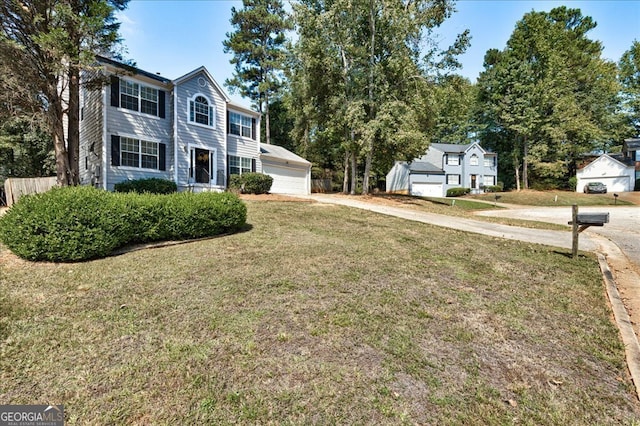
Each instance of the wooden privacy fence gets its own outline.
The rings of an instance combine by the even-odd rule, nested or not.
[[[331,192],[332,188],[332,183],[331,179],[312,179],[311,182],[311,192],[316,193],[322,193]]]
[[[56,177],[32,178],[10,178],[6,180],[4,185],[6,197],[7,206],[10,206],[18,201],[19,198],[23,195],[46,192],[47,191],[56,185]]]

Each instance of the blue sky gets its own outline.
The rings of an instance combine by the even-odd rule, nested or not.
[[[226,33],[233,31],[229,22],[232,7],[242,8],[241,0],[203,0],[199,1],[183,0],[131,0],[128,9],[118,15],[127,58],[133,59],[139,68],[173,79],[183,75],[202,65],[208,69],[221,86],[233,74],[233,68],[229,62],[231,55],[224,54],[222,43],[226,38]],[[503,49],[517,22],[524,14],[533,10],[545,12],[562,5],[581,9],[583,15],[591,16],[599,25],[589,33],[591,39],[601,40],[604,48],[603,57],[617,62],[623,53],[630,48],[634,39],[640,40],[640,0],[599,0],[577,1],[533,0],[463,0],[456,3],[457,12],[435,32],[443,48],[454,41],[457,34],[468,28],[471,32],[471,46],[461,58],[463,66],[459,73],[474,81],[482,70],[484,54],[490,48]],[[249,101],[232,94],[234,101],[249,105]]]

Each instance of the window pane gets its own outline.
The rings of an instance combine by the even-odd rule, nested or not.
[[[121,139],[121,149],[122,151],[135,152],[135,153],[139,152],[139,140],[123,137]]]
[[[240,125],[232,122],[230,124],[230,132],[231,134],[240,135],[241,133],[240,129]]]
[[[139,154],[135,153],[122,152],[121,155],[121,166],[138,167],[139,165],[138,163],[139,159]]]
[[[477,154],[476,156],[475,154],[471,156],[470,161],[470,165],[477,166],[479,164],[479,160]]]
[[[141,167],[144,168],[154,169],[158,169],[158,156],[142,155],[142,162]]]
[[[120,106],[123,108],[135,111],[138,111],[138,98],[123,94],[121,96],[121,101]]]
[[[143,86],[140,87],[140,92],[141,98],[149,101],[157,103],[158,101],[158,93],[157,89],[152,88]]]
[[[149,101],[145,99],[141,100],[141,112],[157,116],[158,114],[158,103]]]
[[[459,157],[456,155],[448,155],[447,158],[447,164],[450,165],[459,165]]]
[[[143,154],[158,155],[158,144],[154,142],[141,141],[141,151]]]

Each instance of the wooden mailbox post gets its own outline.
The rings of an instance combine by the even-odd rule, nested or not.
[[[578,206],[574,204],[572,207],[572,221],[568,222],[572,227],[572,257],[576,259],[578,250],[578,234],[591,226],[604,226],[604,223],[609,223],[609,213],[588,213],[578,214]]]

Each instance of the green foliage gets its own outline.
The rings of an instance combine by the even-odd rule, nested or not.
[[[622,86],[623,101],[630,124],[635,128],[635,132],[634,136],[640,135],[640,41],[634,40],[631,48],[624,53],[618,65],[619,69],[619,79]]]
[[[241,175],[232,175],[229,182],[229,188],[233,191],[241,193],[254,194],[265,194],[269,192],[273,182],[273,178],[268,175],[260,173],[244,173]]]
[[[114,192],[133,192],[141,194],[143,193],[160,194],[168,194],[177,192],[177,186],[175,182],[169,180],[157,178],[148,178],[144,179],[141,179],[125,181],[114,184]]]
[[[500,154],[500,173],[512,175],[517,169],[525,189],[530,186],[549,187],[567,187],[569,178],[575,173],[576,163],[582,154],[598,149],[605,150],[620,138],[624,123],[619,112],[619,85],[616,80],[616,65],[602,58],[601,42],[589,39],[588,34],[596,25],[591,17],[583,16],[579,9],[559,7],[547,12],[528,12],[517,24],[504,50],[490,49],[485,56],[485,70],[478,79],[479,99],[478,117],[485,130],[481,134],[483,145]],[[517,179],[506,177],[517,185]]]
[[[285,32],[293,28],[281,0],[243,0],[243,8],[238,10],[233,6],[231,10],[231,23],[236,32],[227,33],[227,39],[223,43],[225,53],[230,53],[234,55],[230,62],[235,66],[233,78],[226,80],[225,84],[232,90],[238,89],[241,95],[252,99],[258,107],[259,112],[265,112],[265,125],[270,122],[269,117],[269,108],[271,100],[280,91],[282,72],[286,55],[285,50]],[[266,129],[265,142],[270,143],[270,129]]]
[[[456,187],[455,188],[451,188],[447,189],[447,197],[456,197],[463,196],[469,194],[471,190],[470,188]]]
[[[24,116],[9,118],[0,123],[0,180],[9,177],[37,177],[50,176],[55,173],[55,160],[53,150],[53,142],[51,136],[44,131],[39,122],[33,122]]]
[[[573,176],[569,178],[568,182],[569,188],[567,189],[574,191],[576,190],[577,186],[577,177],[575,176]]]
[[[501,192],[503,191],[503,187],[499,185],[490,185],[484,187],[484,191],[488,193],[492,193]]]
[[[103,257],[120,247],[133,243],[201,238],[239,230],[246,223],[246,206],[235,195],[228,193],[177,193],[166,195],[126,193],[111,193],[90,187],[55,188],[48,192],[24,197],[0,218],[0,240],[17,255],[29,260],[74,261]]]

